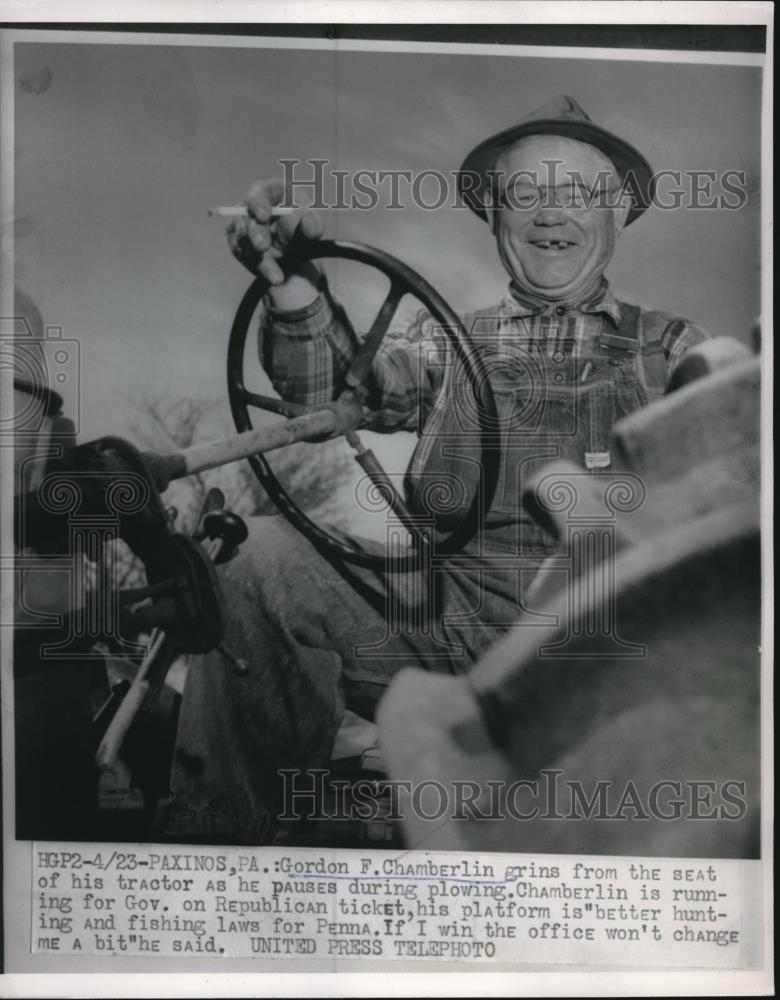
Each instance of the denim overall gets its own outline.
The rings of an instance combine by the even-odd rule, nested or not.
[[[469,549],[531,556],[554,546],[550,535],[523,510],[521,496],[535,474],[552,461],[564,458],[589,471],[609,470],[612,460],[608,445],[614,423],[648,402],[648,394],[639,373],[640,310],[635,306],[619,302],[620,322],[617,328],[603,315],[595,341],[575,351],[574,340],[560,337],[552,354],[543,340],[528,341],[519,332],[517,338],[498,346],[498,319],[492,309],[472,316],[472,337],[480,347],[495,400],[497,419],[489,428],[501,451],[497,488],[480,537]],[[484,421],[475,404],[473,390],[453,374],[445,390],[449,397],[448,410],[432,430],[424,430],[430,452],[422,473],[407,485],[412,507],[421,515],[438,482],[441,494],[454,498],[434,514],[437,528],[449,531],[469,507],[480,481],[481,445],[480,420]]]

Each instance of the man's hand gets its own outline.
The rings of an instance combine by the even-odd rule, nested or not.
[[[270,283],[269,295],[273,305],[281,310],[291,310],[304,307],[316,299],[319,293],[320,270],[314,261],[304,262],[290,272],[286,280],[278,262],[292,240],[317,240],[322,234],[323,228],[320,214],[308,209],[297,209],[293,213],[277,217],[272,216],[272,208],[283,201],[285,193],[283,181],[274,179],[254,183],[243,200],[249,212],[248,218],[233,218],[227,228],[228,243],[235,258],[253,274],[265,277]]]

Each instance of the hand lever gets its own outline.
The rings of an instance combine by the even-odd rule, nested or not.
[[[248,537],[248,529],[242,518],[227,509],[208,513],[203,520],[203,528],[206,536],[209,540],[204,546],[210,558],[215,565],[223,564],[233,557],[237,549]]]
[[[209,512],[203,520],[203,529],[208,541],[203,544],[210,559],[217,565],[223,564],[233,557],[237,549],[248,537],[248,529],[242,518],[227,509]],[[247,674],[249,667],[245,660],[235,655],[223,640],[217,648],[239,674]]]

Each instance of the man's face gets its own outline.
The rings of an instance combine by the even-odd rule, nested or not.
[[[596,287],[612,255],[616,236],[624,223],[629,206],[610,208],[604,202],[614,203],[621,181],[613,165],[598,149],[585,143],[558,136],[534,136],[523,139],[503,152],[497,162],[500,203],[494,215],[494,229],[500,257],[516,286],[547,300],[576,302]],[[595,188],[613,193],[605,198],[590,198],[589,193]]]

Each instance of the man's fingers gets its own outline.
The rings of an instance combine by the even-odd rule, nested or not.
[[[271,247],[271,235],[267,225],[262,225],[252,218],[247,220],[246,229],[249,239],[256,250],[261,254]]]
[[[300,224],[302,215],[299,210],[288,215],[282,216],[277,219],[275,227],[276,231],[275,241],[280,247],[284,248],[289,244]]]
[[[317,239],[322,235],[323,229],[322,220],[317,212],[310,210],[300,210],[288,215],[282,216],[275,220],[275,234],[274,243],[282,248],[286,248],[297,234],[306,239]]]
[[[278,262],[297,233],[306,240],[319,239],[323,232],[322,219],[314,210],[300,209],[288,214],[274,216],[272,211],[275,206],[284,203],[286,194],[284,182],[279,178],[255,182],[248,191],[243,202],[248,210],[248,218],[232,218],[226,230],[228,242],[233,255],[251,272],[263,276],[273,285],[283,284],[286,278]]]
[[[285,192],[284,182],[279,178],[256,182],[248,191],[244,201],[251,215],[259,222],[267,223],[272,219],[271,211],[273,207],[283,201]]]
[[[231,220],[226,229],[226,235],[230,249],[234,256],[240,259],[245,252],[245,248],[242,248],[241,243],[245,236],[245,228],[242,224],[238,224],[236,220]]]
[[[226,228],[226,234],[229,246],[234,257],[252,273],[255,274],[259,260],[259,255],[248,235],[246,227],[243,220],[233,220]]]
[[[235,256],[238,246],[238,238],[235,220],[231,220],[226,227],[226,237],[231,251]]]
[[[319,239],[323,233],[323,224],[321,216],[318,212],[311,210],[305,210],[301,218],[300,228],[303,235],[308,239]]]
[[[261,262],[257,270],[260,275],[264,276],[272,285],[281,285],[285,280],[285,276],[275,259],[271,254],[271,252],[264,254]]]

